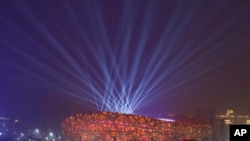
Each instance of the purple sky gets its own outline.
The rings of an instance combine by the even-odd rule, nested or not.
[[[136,1],[118,1],[114,0],[78,1],[22,0],[24,1],[0,1],[0,116],[5,116],[21,118],[25,123],[29,123],[33,126],[42,126],[45,122],[45,126],[59,125],[61,120],[66,116],[77,112],[92,111],[98,110],[94,106],[85,101],[89,96],[82,94],[80,99],[69,94],[77,92],[74,84],[89,92],[88,86],[77,79],[82,73],[89,75],[91,79],[101,85],[102,72],[105,67],[111,70],[113,59],[117,64],[117,69],[127,81],[133,72],[139,78],[134,80],[133,89],[145,84],[143,77],[149,77],[145,72],[150,72],[156,67],[156,72],[151,79],[150,84],[160,80],[154,88],[154,94],[146,94],[148,98],[143,102],[143,106],[137,109],[137,112],[149,116],[168,113],[193,114],[197,107],[217,108],[217,113],[222,113],[228,108],[234,108],[236,112],[250,114],[250,1],[213,1],[209,0],[201,1],[167,1],[163,0],[153,1],[140,0]],[[138,58],[139,61],[135,71],[131,68]],[[100,63],[103,59],[108,61],[104,64]],[[156,57],[155,61],[151,61],[154,55]],[[100,74],[100,78],[92,70]],[[118,81],[115,85],[119,87]]]

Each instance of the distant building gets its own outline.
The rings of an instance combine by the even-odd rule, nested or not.
[[[5,117],[0,117],[0,138],[5,136],[9,133],[9,129],[10,119],[9,119]]]
[[[19,120],[15,119],[17,120],[12,120],[9,118],[4,117],[0,117],[0,139],[6,139],[4,138],[12,137],[16,135],[18,131],[18,126]]]
[[[236,125],[245,124],[250,124],[250,116],[248,115],[239,115],[235,114],[235,112],[231,109],[230,109],[226,111],[226,114],[220,115],[216,115],[216,119],[218,124],[219,132],[218,132],[220,136],[220,141],[225,141],[229,140],[229,125],[236,124]]]
[[[225,115],[216,115],[216,119],[222,119],[224,120],[224,124],[228,125],[233,124],[249,124],[250,126],[250,116],[248,115],[239,115],[235,114],[233,110],[229,109],[229,111],[228,109]]]

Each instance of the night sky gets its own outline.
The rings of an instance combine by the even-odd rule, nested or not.
[[[0,116],[18,118],[30,127],[49,127],[60,124],[61,120],[67,116],[79,112],[85,112],[96,111],[103,107],[109,110],[117,106],[118,111],[127,106],[131,106],[134,113],[151,116],[170,113],[193,114],[196,108],[201,107],[215,108],[219,114],[230,108],[234,109],[237,113],[250,114],[250,1],[224,0],[178,0],[126,0],[122,1],[116,0],[74,0],[70,1],[62,0],[1,0],[0,5]]]

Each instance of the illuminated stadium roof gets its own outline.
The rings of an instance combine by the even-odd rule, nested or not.
[[[209,126],[199,125],[194,125],[186,123],[179,123],[160,120],[142,116],[125,114],[109,112],[96,112],[98,113],[82,114],[77,114],[74,116],[67,117],[62,123],[63,133],[66,139],[76,141],[82,140],[87,141],[93,140],[104,141],[129,141],[133,140],[140,141],[171,141],[175,140],[177,141],[182,140],[188,138],[197,139],[199,140],[208,137],[211,133],[211,129]]]
[[[172,124],[171,122],[166,122],[161,120],[157,120],[152,118],[134,115],[130,115],[117,113],[107,112],[98,112],[100,113],[84,114],[78,114],[75,116],[71,116],[65,119],[62,124],[64,134],[72,139],[79,140],[79,139],[88,140],[98,139],[105,140],[120,140],[124,141],[133,139],[145,141],[154,139],[155,140],[165,140],[171,138],[172,132],[171,128]]]

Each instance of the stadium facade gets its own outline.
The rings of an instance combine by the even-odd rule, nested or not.
[[[116,113],[110,112],[95,112],[97,113],[81,114],[75,114],[77,115],[67,117],[62,123],[63,134],[66,141],[181,141],[186,139],[190,139],[201,140],[208,139],[211,133],[211,128],[207,125],[197,125],[186,123],[177,122],[161,120],[143,116],[127,114]]]

